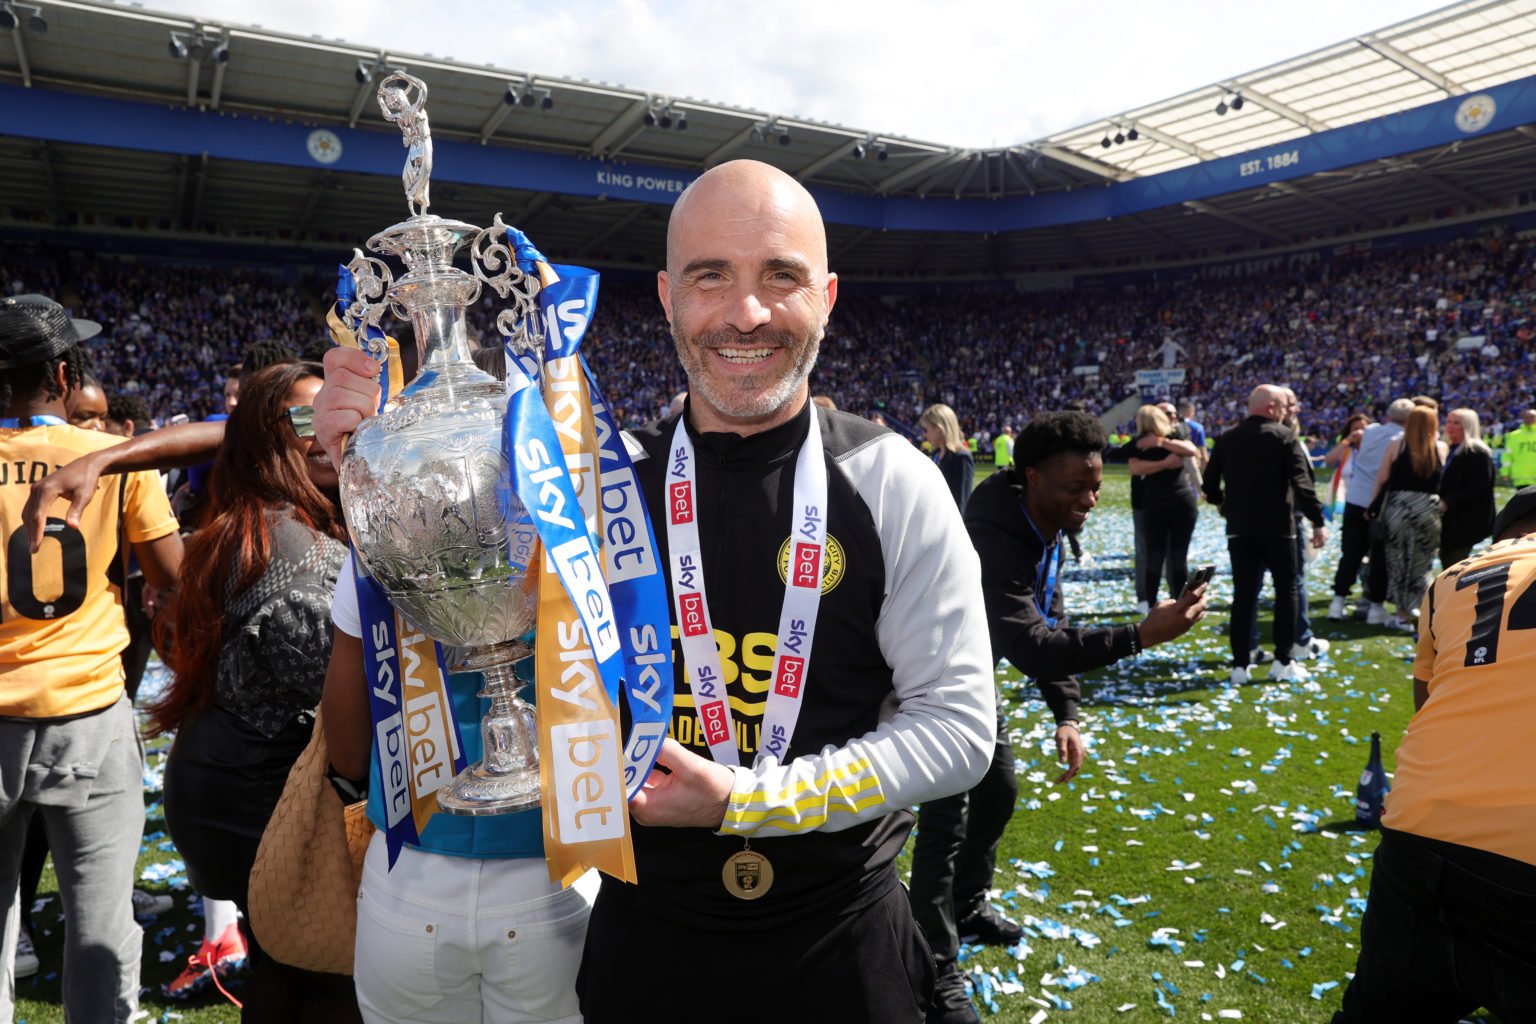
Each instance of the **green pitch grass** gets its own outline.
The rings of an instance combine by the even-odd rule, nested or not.
[[[1236,1019],[1276,1024],[1329,1021],[1355,962],[1376,834],[1353,831],[1353,797],[1374,730],[1381,733],[1387,769],[1411,714],[1411,637],[1325,619],[1337,539],[1308,572],[1314,630],[1334,644],[1307,684],[1270,684],[1263,669],[1249,686],[1229,687],[1225,626],[1231,591],[1219,518],[1203,508],[1190,565],[1217,564],[1210,613],[1191,635],[1085,678],[1084,727],[1091,757],[1075,782],[1057,787],[1049,713],[1011,665],[997,672],[1019,761],[1020,801],[1000,850],[995,902],[1030,930],[1023,946],[1009,949],[966,947],[962,954],[983,1019],[1001,1024]],[[145,927],[144,1006],[150,1021],[235,1022],[239,1014],[212,990],[182,1004],[157,995],[195,948],[203,928],[160,816],[157,784],[146,795],[150,810],[140,867],[151,874],[140,886],[172,893],[176,909]],[[1068,611],[1078,623],[1129,622],[1134,599],[1129,573],[1132,536],[1126,475],[1113,467],[1082,541],[1093,562],[1071,568],[1067,578]],[[51,874],[45,879],[38,940],[42,972],[18,984],[18,1021],[60,1023],[60,909]],[[1261,606],[1260,644],[1269,649],[1269,610]],[[155,780],[164,748],[151,752],[149,777]]]

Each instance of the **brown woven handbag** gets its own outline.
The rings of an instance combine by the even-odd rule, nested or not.
[[[249,922],[262,949],[280,962],[311,971],[349,975],[353,972],[357,897],[365,852],[374,829],[365,814],[365,801],[346,806],[327,778],[328,754],[322,721],[317,711],[310,742],[293,765],[283,791],[261,839],[249,881]]]

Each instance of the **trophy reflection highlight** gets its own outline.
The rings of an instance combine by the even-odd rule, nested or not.
[[[374,356],[382,355],[366,336],[387,309],[412,323],[421,357],[419,374],[390,408],[362,423],[347,443],[340,471],[341,496],[356,555],[406,621],[445,646],[465,649],[457,668],[482,671],[491,708],[481,723],[484,756],[436,793],[442,810],[463,815],[510,813],[540,804],[535,709],[521,699],[514,665],[533,651],[522,639],[534,626],[537,608],[537,541],[529,513],[516,496],[501,445],[507,386],[472,363],[465,326],[465,312],[488,285],[509,305],[497,317],[497,328],[534,346],[520,326],[535,310],[539,281],[517,269],[500,215],[486,229],[428,214],[432,145],[425,105],[428,90],[421,80],[397,71],[381,81],[378,96],[385,118],[399,125],[408,154],[402,177],[411,216],[367,240],[368,250],[399,259],[406,271],[397,281],[384,261],[357,250],[348,266],[356,283],[356,298],[343,317]],[[467,247],[471,274],[454,267],[454,258]]]

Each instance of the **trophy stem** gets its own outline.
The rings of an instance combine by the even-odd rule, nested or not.
[[[529,654],[528,646],[520,644],[497,645],[502,659],[481,666],[486,684],[478,695],[489,698],[492,706],[481,722],[482,760],[463,771],[437,794],[439,807],[448,813],[471,816],[511,813],[537,806],[540,802],[537,733],[534,708],[518,696],[524,684],[515,674],[515,664]],[[482,662],[484,652],[474,652],[467,661]]]

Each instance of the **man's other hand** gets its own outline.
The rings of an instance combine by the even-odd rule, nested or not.
[[[655,764],[667,772],[654,770],[630,803],[630,812],[636,822],[650,826],[699,827],[717,830],[722,824],[734,782],[734,774],[730,768],[693,753],[672,739],[666,739]]]
[[[325,380],[313,403],[315,436],[339,471],[347,436],[365,419],[375,414],[378,407],[380,365],[360,350],[335,346],[324,354]]]
[[[1325,526],[1316,526],[1313,532],[1311,542],[1312,547],[1320,549],[1325,546],[1327,539],[1327,530]]]
[[[1053,785],[1062,784],[1076,777],[1085,759],[1086,748],[1078,727],[1070,721],[1057,726],[1055,739],[1058,761],[1067,765],[1067,770],[1054,780]]]
[[[1207,585],[1203,584],[1186,593],[1177,600],[1165,600],[1157,603],[1140,626],[1140,639],[1143,648],[1149,648],[1176,638],[1188,631],[1205,614]]]

